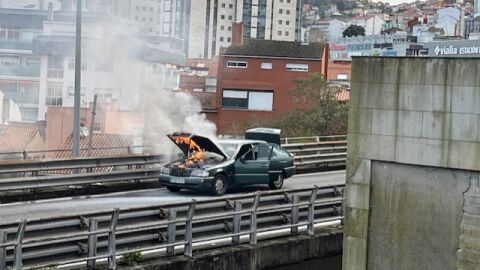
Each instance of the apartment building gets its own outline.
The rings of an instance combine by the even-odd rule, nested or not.
[[[209,58],[218,55],[221,47],[229,47],[232,43],[232,22],[243,22],[243,29],[244,37],[269,40],[291,41],[300,40],[301,16],[301,0],[198,0],[191,1],[189,10],[190,16],[189,26],[188,55],[191,58]]]
[[[235,39],[234,44],[221,53],[219,61],[217,85],[217,98],[216,102],[217,114],[216,124],[219,134],[235,134],[244,129],[247,122],[253,119],[274,119],[283,113],[297,109],[298,105],[293,102],[289,92],[295,87],[294,80],[307,77],[312,73],[318,73],[327,78],[328,74],[328,45],[321,43],[304,43],[288,41],[277,41],[253,39],[246,39],[237,44]]]
[[[44,121],[48,106],[73,107],[74,83],[75,13],[71,4],[63,5],[60,10],[54,11],[52,6],[47,10],[13,9],[0,9],[0,119],[2,123],[14,121]],[[160,82],[154,86],[166,89],[177,89],[179,79],[178,66],[184,66],[186,59],[175,38],[157,38],[152,40],[148,33],[137,29],[137,24],[106,13],[92,12],[85,11],[83,15],[82,72],[82,106],[87,107],[96,93],[103,103],[117,104],[118,108],[126,110],[133,109],[140,89],[147,87],[146,82]],[[121,33],[110,33],[122,29]]]
[[[42,31],[43,21],[47,19],[47,12],[38,10],[16,10],[0,9],[0,123],[4,123],[14,121],[37,121],[39,106],[40,64],[41,60],[39,56],[33,53],[33,39],[37,37]]]

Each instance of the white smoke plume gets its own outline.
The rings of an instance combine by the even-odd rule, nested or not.
[[[113,85],[115,88],[122,89],[122,95],[119,108],[126,108],[133,111],[143,113],[145,117],[144,128],[142,132],[144,145],[157,145],[163,153],[163,148],[171,148],[172,144],[165,135],[177,131],[186,131],[209,137],[216,137],[216,128],[215,124],[207,120],[204,114],[201,114],[201,104],[197,99],[187,94],[169,89],[164,80],[164,72],[172,72],[171,70],[154,68],[152,64],[142,59],[144,41],[139,38],[140,34],[136,27],[128,27],[113,20],[108,22],[101,26],[102,30],[101,37],[89,43],[85,49],[88,59],[96,62],[113,63],[113,72],[96,73],[93,78],[83,78],[89,80],[94,80],[99,84]],[[138,131],[131,130],[131,134],[138,135]],[[126,127],[130,123],[124,123]]]

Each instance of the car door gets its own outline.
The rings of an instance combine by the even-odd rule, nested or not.
[[[274,144],[270,144],[272,148],[272,150],[270,164],[269,170],[270,176],[272,180],[277,178],[279,173],[282,173],[282,171],[285,167],[289,165],[288,154],[282,152],[281,148],[278,145]]]
[[[235,163],[235,183],[241,185],[264,184],[269,182],[269,177],[268,173],[270,160],[269,158],[270,154],[270,148],[267,144],[261,143],[254,143],[242,146],[239,152],[242,155],[238,157]]]

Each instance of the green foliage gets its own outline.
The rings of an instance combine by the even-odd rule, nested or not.
[[[142,252],[132,252],[130,253],[124,254],[120,259],[118,263],[119,264],[121,265],[134,266],[144,260],[144,256],[140,253]]]
[[[343,37],[361,36],[365,36],[365,29],[361,26],[355,25],[351,25],[346,29],[345,29],[343,33]]]
[[[289,137],[318,136],[316,135],[338,135],[347,133],[348,111],[348,104],[337,100],[337,94],[341,90],[327,83],[319,73],[314,73],[308,77],[295,80],[295,88],[290,91],[292,99],[297,108],[296,110],[283,113],[279,118],[266,121],[253,120],[246,123],[246,128],[264,126],[282,129],[282,136]]]

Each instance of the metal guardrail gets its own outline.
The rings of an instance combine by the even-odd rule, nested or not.
[[[34,159],[57,158],[55,155],[63,156],[68,153],[73,158],[72,149],[51,149],[49,150],[37,150],[9,152],[4,152],[0,153],[0,160],[27,160]],[[135,146],[119,147],[100,147],[92,148],[91,151],[95,153],[96,152],[111,152],[127,154],[140,154],[148,152],[154,148],[151,146]],[[81,148],[80,151],[82,157],[88,152],[88,148]]]
[[[337,166],[346,164],[347,146],[346,136],[340,136],[313,137],[291,138],[285,138],[286,143],[281,146],[294,155],[294,162],[298,170],[307,169],[311,169],[328,166]]]
[[[83,158],[64,160],[33,160],[9,162],[4,162],[0,164],[0,195],[6,192],[30,192],[42,188],[64,187],[75,186],[87,186],[91,184],[100,183],[104,184],[109,183],[146,180],[157,180],[160,173],[160,167],[154,165],[164,161],[163,155],[129,155],[131,156],[94,158]]]
[[[183,255],[192,257],[194,245],[212,241],[229,239],[229,245],[235,245],[242,242],[241,236],[248,236],[248,244],[256,245],[259,233],[278,231],[284,229],[290,229],[290,235],[299,234],[299,227],[307,225],[307,234],[314,235],[315,224],[331,221],[343,221],[343,195],[344,185],[318,188],[277,191],[239,195],[202,201],[175,203],[111,211],[91,212],[60,217],[6,222],[0,225],[0,270],[10,267],[14,269],[30,269],[80,263],[92,268],[102,259],[107,260],[108,269],[116,269],[118,256],[135,252],[156,251],[167,256],[175,255],[175,248],[183,248]]]
[[[128,155],[126,156],[102,157],[69,159],[49,160],[3,161],[0,165],[0,174],[23,173],[27,174],[28,173],[37,174],[43,171],[70,170],[82,170],[91,171],[95,168],[107,167],[138,166],[143,166],[147,164],[155,164],[164,161],[164,155]]]

